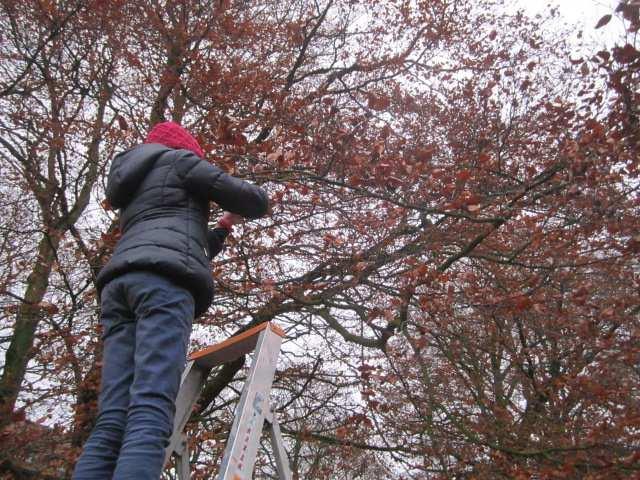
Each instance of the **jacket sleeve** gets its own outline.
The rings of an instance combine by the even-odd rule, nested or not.
[[[211,260],[224,249],[224,242],[229,233],[229,231],[225,228],[219,227],[212,229],[208,230],[207,235],[207,240],[209,252],[209,260]]]
[[[186,188],[191,192],[215,202],[223,209],[247,218],[258,218],[266,214],[268,207],[268,198],[264,190],[250,183],[229,175],[219,168],[210,164],[193,153],[180,150],[180,157],[176,159],[175,167]]]

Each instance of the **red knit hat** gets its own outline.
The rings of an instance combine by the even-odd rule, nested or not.
[[[173,122],[163,122],[155,125],[145,139],[144,143],[158,143],[174,149],[186,149],[191,151],[200,157],[204,157],[204,153],[201,148],[198,142],[190,133],[177,123]]]

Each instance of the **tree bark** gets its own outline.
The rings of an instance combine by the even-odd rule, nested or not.
[[[41,303],[47,289],[51,270],[59,240],[59,236],[45,234],[39,243],[37,261],[27,279],[27,287],[23,301],[17,310],[14,331],[5,359],[5,364],[0,381],[0,428],[4,427],[11,419],[19,391],[25,375],[27,364],[32,357],[36,328],[43,315]]]

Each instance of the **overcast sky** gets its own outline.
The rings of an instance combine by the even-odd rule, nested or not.
[[[618,3],[618,0],[518,0],[519,3],[530,12],[541,12],[548,9],[550,5],[558,7],[561,14],[569,20],[593,28],[598,20],[604,15],[612,12]]]
[[[562,17],[569,23],[576,26],[575,35],[582,28],[585,40],[595,42],[600,46],[612,42],[614,38],[618,38],[622,29],[622,25],[619,19],[615,18],[606,26],[597,30],[594,28],[600,18],[607,14],[612,14],[620,0],[517,0],[517,4],[532,14],[541,13],[545,12],[552,6],[557,6]]]
[[[594,27],[596,23],[603,15],[611,13],[617,5],[618,0],[555,0],[551,1],[539,0],[529,0],[527,4],[537,6],[536,8],[544,7],[545,4],[552,4],[558,6],[562,15],[568,18],[582,23],[586,26]]]

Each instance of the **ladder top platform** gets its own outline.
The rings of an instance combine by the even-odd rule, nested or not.
[[[263,330],[268,329],[279,336],[284,338],[285,334],[284,330],[278,326],[270,322],[264,322],[242,333],[235,335],[224,341],[194,352],[189,356],[189,360],[193,361],[199,366],[208,368],[212,368],[221,364],[230,362],[252,351],[255,347],[257,343],[259,335]]]

